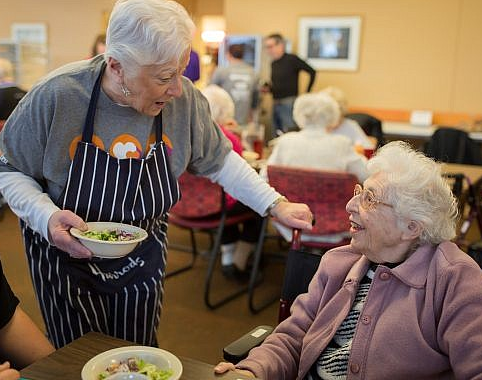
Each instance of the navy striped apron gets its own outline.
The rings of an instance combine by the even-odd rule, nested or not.
[[[157,346],[156,332],[160,317],[166,259],[166,248],[167,212],[181,197],[177,181],[171,172],[166,147],[162,140],[162,119],[161,114],[155,118],[156,144],[144,159],[117,159],[92,144],[95,112],[105,65],[104,64],[94,86],[82,135],[71,164],[66,186],[57,204],[60,208],[71,210],[86,221],[114,221],[140,226],[148,231],[149,237],[127,256],[119,259],[75,259],[51,245],[22,221],[21,225],[32,279],[50,340],[58,348],[90,331],[96,331],[145,345]]]

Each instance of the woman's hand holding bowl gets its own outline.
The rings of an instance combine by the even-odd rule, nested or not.
[[[53,213],[48,222],[49,239],[51,243],[61,250],[67,252],[73,258],[92,258],[92,253],[69,233],[70,228],[74,227],[82,231],[86,231],[88,227],[86,223],[79,216],[68,210],[60,210]]]

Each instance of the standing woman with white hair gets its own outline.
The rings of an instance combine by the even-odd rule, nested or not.
[[[355,174],[360,181],[364,180],[367,175],[365,158],[355,152],[351,141],[346,137],[329,133],[328,128],[337,123],[340,116],[339,108],[335,100],[326,94],[318,93],[300,95],[294,102],[293,115],[295,121],[301,130],[297,132],[289,132],[280,137],[267,161],[267,165],[274,165],[331,170],[344,171]]]
[[[290,226],[311,229],[312,214],[306,205],[278,201],[282,196],[262,181],[243,159],[233,152],[228,141],[212,121],[206,100],[182,74],[189,60],[194,24],[183,7],[172,0],[117,0],[108,23],[105,54],[66,65],[51,73],[32,88],[8,120],[0,136],[0,190],[14,212],[19,216],[32,278],[50,339],[56,347],[61,347],[89,331],[97,331],[146,345],[157,345],[156,331],[159,324],[166,259],[166,234],[169,210],[180,198],[177,179],[186,169],[193,173],[206,176],[222,185],[229,193],[261,214],[271,214]],[[140,226],[148,232],[148,237],[127,256],[109,260],[97,258],[68,232],[73,227],[86,231],[88,221],[115,221]]]

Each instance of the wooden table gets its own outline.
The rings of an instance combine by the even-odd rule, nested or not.
[[[385,136],[389,139],[403,138],[404,139],[418,139],[428,141],[439,126],[414,126],[407,122],[403,122],[383,121],[382,125],[382,129]],[[478,143],[482,143],[482,132],[469,132],[469,137]]]
[[[133,343],[94,332],[89,332],[80,338],[53,353],[47,357],[36,362],[25,368],[21,371],[21,375],[24,379],[33,380],[50,380],[54,379],[71,380],[81,380],[81,370],[86,362],[96,355],[107,350],[120,347],[135,345]],[[213,379],[232,380],[237,380],[246,379],[248,378],[232,372],[221,375],[215,375],[213,369],[214,365],[209,364],[185,357],[179,357],[183,366],[182,380],[209,380]]]
[[[442,171],[445,173],[449,173],[453,174],[462,173],[471,180],[472,184],[473,183],[482,177],[482,166],[476,165],[453,164],[447,163],[442,163]]]

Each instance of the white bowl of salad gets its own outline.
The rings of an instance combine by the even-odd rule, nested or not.
[[[103,380],[132,379],[139,380],[143,379],[150,380],[176,380],[180,379],[182,372],[182,365],[179,359],[171,353],[162,349],[144,346],[129,346],[106,351],[90,359],[84,366],[81,373],[82,380]]]
[[[148,234],[144,229],[136,226],[126,224],[111,222],[88,222],[88,231],[81,231],[75,228],[71,228],[70,233],[75,237],[97,257],[108,258],[117,258],[122,257],[128,254],[143,240],[147,238]]]

